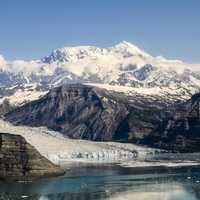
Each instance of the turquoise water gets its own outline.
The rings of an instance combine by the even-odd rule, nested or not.
[[[200,172],[199,168],[194,168],[192,169],[188,168],[173,170],[156,169],[148,170],[137,170],[129,168],[124,168],[113,166],[81,166],[77,167],[73,167],[67,171],[65,175],[61,177],[46,179],[29,183],[6,183],[0,182],[0,199],[10,199],[14,200],[21,199],[46,200],[93,200],[97,199],[138,200],[200,200]]]

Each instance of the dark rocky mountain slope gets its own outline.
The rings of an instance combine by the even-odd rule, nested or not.
[[[92,87],[78,84],[70,85],[64,85],[60,87],[53,89],[46,95],[42,98],[38,100],[28,103],[23,106],[18,108],[11,112],[6,115],[6,119],[17,125],[22,124],[32,126],[47,126],[47,127],[61,132],[67,136],[73,138],[77,138],[95,140],[112,140],[120,125],[123,120],[127,117],[128,111],[127,107],[124,104],[108,98],[106,96],[102,91]]]
[[[144,143],[155,147],[167,149],[184,152],[200,152],[200,93],[199,93],[192,96],[191,100],[185,103],[180,104],[176,106],[176,110],[173,112],[172,117],[163,119],[159,125],[148,137],[144,138]]]
[[[32,180],[43,177],[53,176],[60,175],[64,173],[58,166],[56,166],[42,156],[40,154],[34,147],[27,143],[23,137],[18,135],[14,135],[5,133],[0,133],[0,179],[7,180],[29,181]]]
[[[164,97],[160,96],[143,95],[136,93],[133,95],[101,89],[96,87],[76,84],[66,85],[53,89],[46,95],[40,99],[26,104],[13,110],[5,115],[5,119],[17,125],[40,126],[44,126],[61,132],[68,137],[73,138],[94,140],[101,141],[108,141],[115,140],[119,141],[139,143],[151,146],[178,151],[184,151],[188,152],[199,151],[199,138],[200,124],[198,115],[199,103],[199,94],[193,96],[191,100],[187,102],[183,99],[176,99],[176,94],[174,97],[169,95]]]
[[[162,120],[162,118],[166,117],[171,106],[171,105],[175,100],[166,101],[160,97],[155,97],[155,96],[135,94],[134,96],[123,93],[106,90],[95,87],[78,84],[73,84],[71,85],[66,85],[53,89],[46,95],[40,99],[26,104],[13,110],[5,115],[6,119],[16,125],[41,126],[47,126],[47,127],[61,132],[65,135],[72,138],[95,140],[103,141],[108,140],[118,140],[125,141],[132,140],[140,140],[153,131],[154,129]]]

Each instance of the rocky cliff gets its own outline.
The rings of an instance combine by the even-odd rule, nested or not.
[[[0,133],[0,179],[7,180],[29,181],[32,180],[43,177],[54,176],[63,174],[63,171],[57,166],[56,166],[42,156],[40,154],[34,147],[27,143],[23,137],[18,135],[14,135],[5,133]]]

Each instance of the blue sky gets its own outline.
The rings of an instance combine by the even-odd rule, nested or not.
[[[164,55],[165,57],[182,59],[189,62],[200,62],[200,0],[0,0],[0,54],[4,55],[7,59],[37,59],[49,54],[55,48],[66,46],[83,45],[96,45],[102,47],[111,46],[123,40],[131,42],[137,45],[153,55]]]

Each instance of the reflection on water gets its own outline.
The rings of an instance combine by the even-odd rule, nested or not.
[[[138,200],[200,200],[200,173],[198,168],[191,169],[165,170],[156,169],[149,171],[137,171],[133,169],[110,166],[100,166],[90,167],[84,166],[86,167],[75,167],[68,171],[65,176],[37,181],[32,183],[0,183],[0,199],[4,200],[9,199],[16,200],[21,199],[44,200],[90,200],[101,199],[122,200],[126,199],[131,200],[135,199]]]

